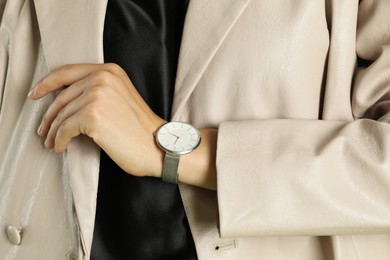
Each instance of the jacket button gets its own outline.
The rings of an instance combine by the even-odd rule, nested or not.
[[[6,232],[7,230],[7,236],[10,243],[14,245],[20,245],[21,241],[21,230],[14,227],[15,226],[10,225],[9,227],[8,225]]]

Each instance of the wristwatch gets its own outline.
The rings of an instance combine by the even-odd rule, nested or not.
[[[199,146],[201,139],[200,133],[198,129],[191,125],[187,123],[181,122],[169,122],[160,127],[154,134],[157,143],[160,148],[166,152],[163,163],[162,180],[166,182],[173,183],[178,183],[178,167],[181,155],[187,154],[193,151]]]

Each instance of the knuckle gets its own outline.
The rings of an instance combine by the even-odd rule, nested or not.
[[[54,70],[54,73],[57,74],[63,74],[67,72],[70,68],[72,66],[69,64],[65,64],[67,65],[64,65]]]
[[[55,139],[57,143],[58,140],[62,140],[65,135],[66,137],[68,130],[68,122],[69,121],[65,120],[64,121],[60,123],[56,132],[56,134]]]
[[[123,70],[118,64],[114,63],[109,63],[105,64],[106,69],[111,72],[115,74],[118,73],[122,73]]]
[[[41,120],[41,124],[43,125],[47,125],[49,121],[49,116],[47,112],[43,115],[43,116]]]
[[[95,105],[91,104],[87,106],[86,106],[84,110],[83,109],[82,117],[84,122],[86,122],[91,125],[95,125],[95,123],[99,121],[99,114]]]
[[[108,71],[109,71],[115,75],[116,75],[117,78],[121,78],[124,79],[124,78],[128,79],[128,76],[124,69],[122,67],[115,63],[107,63],[109,64],[105,64]]]
[[[55,137],[54,142],[56,146],[59,146],[63,144],[64,140],[63,140],[65,135],[65,131],[61,128],[60,128],[57,133]]]
[[[91,106],[86,107],[83,111],[81,115],[82,124],[80,124],[79,129],[80,133],[82,133],[92,138],[96,141],[97,133],[97,129],[100,121],[100,117],[96,107],[91,105]]]
[[[43,77],[37,84],[36,92],[41,90],[41,88],[45,86],[50,84],[51,80],[51,75],[46,75],[48,76]]]
[[[96,100],[104,99],[106,90],[104,85],[95,85],[88,90],[87,95],[90,104],[91,103],[98,101]]]
[[[48,76],[46,74],[46,76],[42,78],[37,82],[37,86],[39,87],[46,84],[48,80]]]
[[[65,64],[61,66],[56,69],[56,71],[64,71],[68,70],[71,66],[70,64]]]
[[[104,70],[100,70],[96,72],[92,75],[95,84],[100,85],[107,85],[111,82],[112,78],[112,76],[111,72]]]
[[[64,117],[64,112],[62,109],[57,115],[56,119],[55,120],[57,123],[62,122]]]
[[[64,135],[64,132],[66,128],[67,124],[67,123],[65,120],[63,123],[62,121],[59,125],[56,135],[56,139],[59,138]]]
[[[57,96],[53,102],[53,104],[57,109],[60,108],[64,107],[65,103],[64,97],[64,93],[63,95],[62,92],[61,93],[57,95]]]

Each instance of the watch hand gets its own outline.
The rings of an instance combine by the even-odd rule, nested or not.
[[[177,138],[178,138],[180,137],[176,135],[169,132],[168,134],[169,134]]]

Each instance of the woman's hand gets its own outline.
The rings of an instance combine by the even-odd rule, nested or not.
[[[89,136],[125,171],[137,176],[161,176],[162,163],[164,154],[157,146],[153,137],[153,132],[166,122],[157,116],[147,105],[134,87],[127,75],[117,64],[79,64],[64,66],[49,74],[41,80],[37,84],[29,93],[30,98],[36,100],[41,98],[51,92],[60,90],[58,94],[43,116],[38,132],[39,136],[46,136],[45,146],[59,152],[64,152],[72,138],[82,134]]]
[[[161,177],[164,152],[156,145],[153,134],[165,121],[153,113],[134,87],[127,75],[117,64],[78,64],[64,66],[47,75],[30,91],[29,97],[34,100],[40,99],[51,92],[59,91],[55,99],[48,108],[42,119],[38,132],[39,136],[46,137],[45,146],[59,152],[64,152],[72,138],[82,134],[89,136],[125,171],[136,176],[148,176]],[[202,141],[199,147],[190,154],[181,156],[179,167],[179,181],[190,184],[210,189],[216,189],[216,173],[215,160],[217,133],[217,129],[200,129],[202,136]]]

